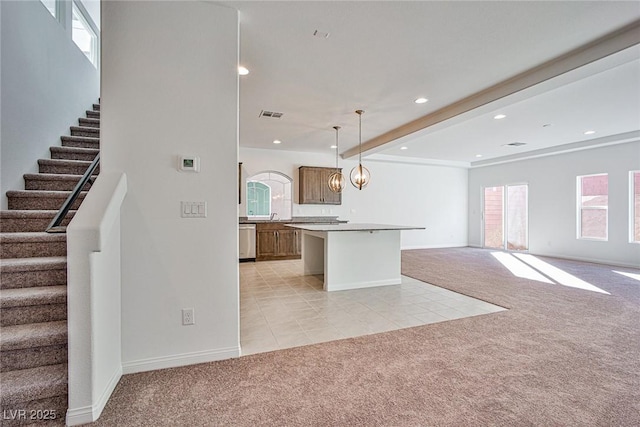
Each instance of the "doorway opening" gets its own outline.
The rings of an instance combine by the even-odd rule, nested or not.
[[[483,200],[483,244],[484,248],[504,249],[512,251],[528,251],[528,185],[524,184],[484,187]]]

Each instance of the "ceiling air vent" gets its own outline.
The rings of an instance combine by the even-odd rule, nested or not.
[[[279,119],[280,118],[283,116],[283,113],[279,112],[268,111],[266,110],[262,110],[259,115],[259,117],[263,117]]]
[[[514,142],[510,143],[504,145],[507,146],[517,147],[526,145],[526,143],[522,142]]]

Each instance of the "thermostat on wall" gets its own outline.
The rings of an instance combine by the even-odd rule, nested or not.
[[[186,156],[180,156],[180,161],[179,170],[185,172],[199,172],[200,168],[200,161],[199,157],[195,156],[190,156],[184,155]]]

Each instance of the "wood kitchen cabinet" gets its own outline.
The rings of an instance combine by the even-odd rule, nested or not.
[[[297,230],[290,229],[281,223],[258,223],[256,226],[256,243],[257,247],[256,256],[256,261],[269,260],[298,259],[301,257],[301,233]]]
[[[299,169],[299,204],[322,204],[341,205],[341,193],[335,193],[331,191],[328,185],[328,181],[331,174],[335,172],[336,168],[300,166]]]

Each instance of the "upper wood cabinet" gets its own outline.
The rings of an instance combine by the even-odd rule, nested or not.
[[[335,193],[331,191],[328,185],[329,176],[337,170],[334,168],[301,166],[299,169],[299,204],[324,204],[341,205],[341,193]]]

